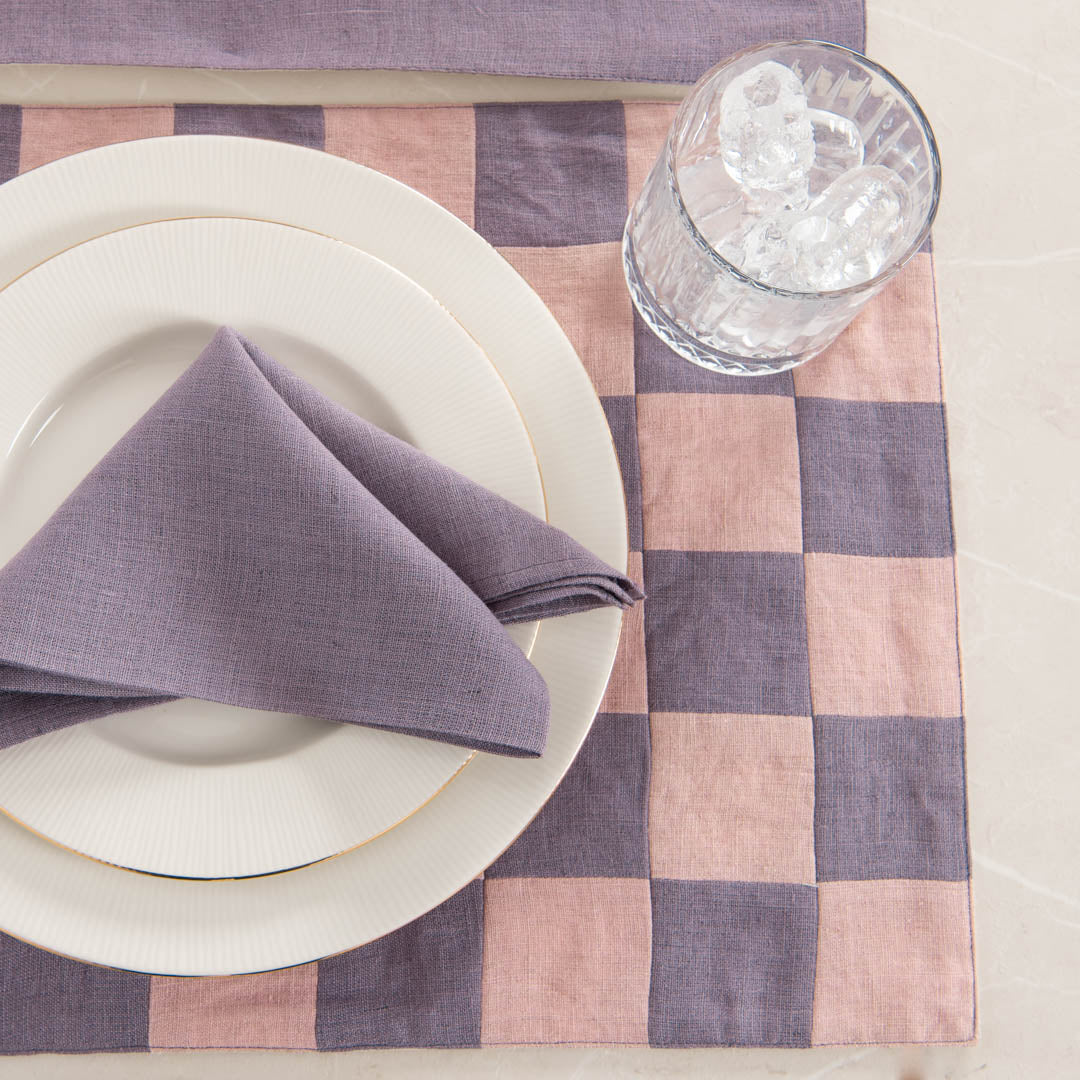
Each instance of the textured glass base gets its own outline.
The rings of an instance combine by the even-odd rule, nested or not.
[[[748,376],[773,374],[788,370],[810,359],[813,353],[772,358],[758,358],[741,356],[716,349],[699,341],[671,319],[659,306],[640,276],[633,254],[631,238],[628,231],[623,237],[623,265],[628,288],[635,307],[650,329],[673,350],[687,360],[709,370],[719,373]]]

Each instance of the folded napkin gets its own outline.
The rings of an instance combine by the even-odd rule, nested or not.
[[[194,363],[103,459],[34,537],[0,572],[0,747],[99,716],[184,697],[355,723],[516,756],[539,756],[545,746],[549,707],[547,685],[500,625],[634,602],[642,596],[634,584],[560,531],[335,404],[232,330],[224,327]]]

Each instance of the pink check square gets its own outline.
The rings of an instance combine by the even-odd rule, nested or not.
[[[660,878],[806,883],[815,882],[814,827],[814,756],[812,722],[809,717],[759,716],[654,712],[651,717],[652,761],[649,825],[652,876]]]
[[[651,906],[649,881],[642,879],[584,878],[504,878],[485,882],[482,1043],[487,1044],[540,1043],[615,1044],[646,1044],[648,1040],[648,1002],[651,955]]]
[[[363,108],[351,107],[325,107],[325,150],[386,174],[414,188],[440,204],[468,224],[473,225],[475,197],[475,111],[469,106],[421,109],[402,107]]]
[[[628,102],[624,104],[625,115],[628,206],[634,204],[655,161],[664,146],[667,134],[677,110],[677,103],[643,102]]]
[[[961,1042],[974,1038],[974,981],[968,883],[914,880],[823,882],[819,887],[819,932],[812,1040],[814,1044],[858,1043]]]
[[[193,978],[152,977],[149,1010],[149,1042],[152,1049],[189,1048],[260,1048],[313,1049],[316,1045],[315,1033],[317,963],[254,975]]]
[[[638,413],[645,547],[652,550],[802,552],[802,530],[799,459],[793,398],[768,395],[663,393],[638,395]]]
[[[886,402],[939,401],[941,397],[935,288],[932,256],[918,253],[897,277],[872,299],[840,337],[823,353],[793,371],[797,395]]]
[[[807,633],[812,701],[818,715],[957,717],[961,714],[960,678],[956,639],[955,591],[952,558],[889,558],[818,554],[805,556]]]
[[[171,106],[157,106],[68,108],[58,107],[27,108],[23,110],[20,155],[20,170],[24,172],[68,155],[115,143],[158,136],[173,135],[175,110]]]

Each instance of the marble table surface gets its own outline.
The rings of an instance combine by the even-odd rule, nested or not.
[[[1004,0],[868,0],[869,54],[895,72],[918,96],[936,129],[943,157],[944,197],[935,235],[959,559],[961,632],[965,677],[981,1038],[975,1047],[684,1051],[533,1048],[468,1051],[365,1051],[347,1054],[211,1052],[0,1059],[4,1080],[123,1077],[214,1078],[256,1074],[261,1078],[486,1078],[755,1077],[850,1080],[985,1077],[1054,1077],[1074,1074],[1080,1046],[1076,1017],[1080,1003],[1080,832],[1080,741],[1072,651],[1080,642],[1080,560],[1076,557],[1080,515],[1080,331],[1080,206],[1074,170],[1080,163],[1080,23],[1073,0],[1031,0],[1020,9]],[[68,104],[200,101],[267,103],[359,103],[682,96],[679,87],[410,73],[228,72],[0,65],[0,102]]]

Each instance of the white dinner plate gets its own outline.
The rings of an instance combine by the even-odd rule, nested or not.
[[[428,293],[390,266],[346,244],[294,227],[250,220],[193,218],[136,226],[82,244],[45,262],[0,292],[0,357],[4,358],[0,426],[0,566],[17,551],[102,456],[197,356],[219,325],[229,323],[340,403],[541,517],[544,497],[530,440],[505,385],[475,340]],[[437,794],[468,762],[471,752],[433,741],[297,716],[183,700],[59,730],[0,752],[0,809],[58,844],[122,867],[182,877],[219,878],[272,873],[332,856],[384,832]],[[531,649],[535,623],[512,631],[522,649]]]
[[[378,173],[326,154],[275,142],[212,136],[180,136],[115,145],[60,160],[0,186],[0,284],[69,246],[123,226],[183,216],[224,215],[279,221],[333,236],[385,260],[433,294],[473,335],[500,372],[521,411],[536,451],[550,520],[616,567],[626,566],[627,536],[621,476],[602,408],[572,347],[537,295],[482,238],[432,201]],[[288,873],[211,883],[133,874],[67,852],[6,819],[0,820],[0,929],[30,942],[89,961],[161,974],[214,974],[264,970],[301,963],[360,945],[408,923],[463,887],[506,848],[539,810],[566,771],[589,729],[606,685],[618,641],[621,612],[608,608],[543,622],[530,657],[548,681],[553,706],[547,751],[540,759],[512,759],[479,754],[439,796],[385,834],[350,852]]]

